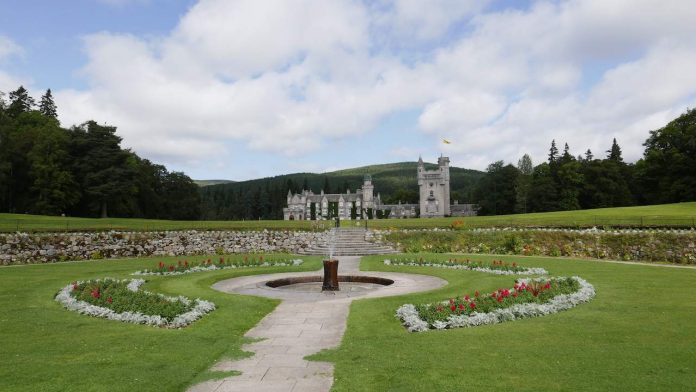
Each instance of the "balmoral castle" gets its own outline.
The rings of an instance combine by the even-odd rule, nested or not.
[[[300,193],[294,194],[288,190],[287,201],[287,207],[283,209],[285,220],[321,220],[338,218],[342,220],[352,220],[386,218],[404,218],[458,216],[467,216],[476,215],[476,206],[472,204],[458,204],[450,205],[450,185],[449,158],[441,156],[438,160],[438,168],[434,170],[426,170],[422,158],[418,160],[417,179],[420,191],[420,204],[382,204],[380,194],[375,195],[371,175],[365,175],[362,187],[352,194],[349,189],[346,193],[336,194],[325,194],[323,189],[320,194],[315,194],[310,190],[304,190]]]

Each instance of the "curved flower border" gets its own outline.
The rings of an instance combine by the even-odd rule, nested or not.
[[[194,308],[187,312],[176,316],[172,321],[168,321],[160,315],[148,315],[137,312],[127,312],[117,313],[112,310],[105,307],[96,306],[84,301],[79,300],[70,295],[73,285],[72,283],[61,289],[55,297],[55,300],[63,305],[66,309],[90,316],[137,324],[143,324],[160,327],[169,328],[179,328],[186,327],[206,314],[216,309],[215,304],[211,302],[200,299],[196,299]],[[129,281],[127,288],[132,291],[138,291],[140,287],[146,282],[141,279],[122,280],[112,279],[120,282]],[[147,291],[142,291],[145,293],[158,295],[168,300],[173,301],[179,300],[187,304],[191,304],[191,300],[184,296],[174,297],[169,297],[162,294],[154,293]],[[76,284],[81,284],[85,281],[77,281]]]
[[[503,270],[480,267],[474,267],[463,264],[455,264],[457,265],[432,262],[421,263],[413,262],[414,261],[409,262],[396,260],[384,259],[384,265],[419,266],[454,269],[458,269],[489,273],[499,275],[545,275],[549,273],[543,268],[526,268],[525,270],[517,272],[507,270]]]
[[[303,259],[293,259],[293,260],[274,262],[266,262],[256,265],[245,265],[239,266],[235,265],[231,265],[220,267],[218,265],[212,264],[208,266],[199,265],[183,271],[167,271],[163,272],[144,270],[137,271],[131,274],[137,276],[171,276],[202,272],[230,269],[245,268],[264,267],[287,266],[298,266],[303,263]]]
[[[402,320],[402,324],[411,332],[419,332],[431,329],[447,329],[495,324],[525,318],[537,317],[555,313],[572,308],[582,303],[590,301],[595,295],[595,288],[589,283],[580,277],[572,276],[580,285],[580,289],[573,294],[562,294],[551,298],[548,302],[540,304],[535,303],[519,304],[485,313],[474,312],[469,315],[452,315],[445,321],[438,321],[431,324],[420,318],[415,306],[411,304],[405,304],[396,311],[396,316]],[[520,282],[529,282],[530,279],[520,279]],[[533,281],[539,281],[544,279],[531,279]]]

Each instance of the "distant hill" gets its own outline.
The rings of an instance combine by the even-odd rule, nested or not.
[[[204,219],[282,219],[282,209],[285,205],[288,189],[298,192],[305,188],[318,193],[323,190],[327,193],[344,193],[348,188],[352,192],[362,186],[364,174],[371,174],[376,194],[380,193],[384,203],[413,203],[418,202],[417,161],[366,166],[323,173],[297,173],[251,180],[206,186],[200,189]],[[485,174],[480,171],[455,167],[450,167],[452,199],[464,203],[472,201],[472,194],[475,184]],[[426,169],[438,168],[436,164],[426,163]]]
[[[227,180],[193,180],[194,183],[200,187],[204,187],[214,185],[225,184],[232,183],[235,181]]]

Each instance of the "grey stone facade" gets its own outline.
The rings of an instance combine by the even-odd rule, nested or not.
[[[284,220],[325,220],[333,217],[329,210],[331,205],[338,205],[337,217],[342,220],[352,219],[352,209],[355,208],[355,220],[368,219],[368,210],[372,211],[374,217],[377,209],[381,209],[381,195],[374,196],[374,186],[370,175],[366,175],[362,187],[352,194],[349,189],[346,193],[340,194],[325,194],[323,189],[320,194],[315,194],[310,190],[304,190],[300,193],[294,195],[289,191],[287,197],[287,207],[283,209],[284,216]],[[312,216],[312,210],[314,210],[314,216]]]
[[[451,215],[450,208],[450,186],[449,163],[449,158],[441,156],[438,160],[438,169],[434,170],[426,170],[422,158],[419,158],[418,165],[418,180],[420,200],[420,217],[442,217]]]

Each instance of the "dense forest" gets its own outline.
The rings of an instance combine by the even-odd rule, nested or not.
[[[561,153],[554,139],[551,143],[547,161],[534,167],[528,155],[521,157],[516,166],[499,161],[489,165],[485,175],[477,184],[474,199],[481,207],[479,214],[488,215],[611,207],[679,202],[696,200],[696,110],[691,109],[660,129],[651,131],[644,144],[645,148],[643,158],[634,163],[624,163],[620,147],[615,138],[601,158],[596,156],[589,149],[576,157],[571,152],[567,143]]]
[[[153,163],[120,146],[121,138],[116,135],[116,128],[92,121],[67,129],[61,127],[57,118],[57,108],[49,88],[37,104],[23,86],[6,95],[0,92],[0,212],[27,213],[50,215],[136,217],[166,219],[198,219],[201,214],[198,188],[189,177],[179,172],[169,172],[164,166]]]

